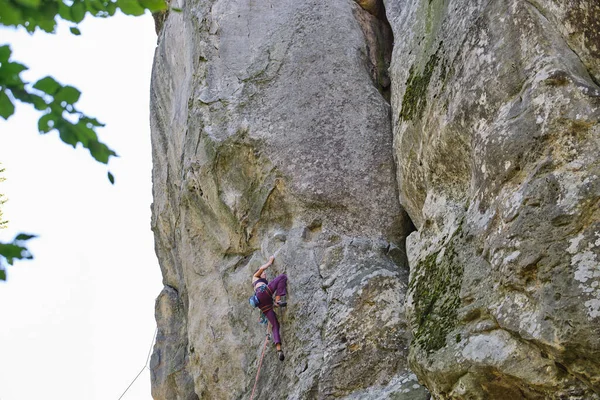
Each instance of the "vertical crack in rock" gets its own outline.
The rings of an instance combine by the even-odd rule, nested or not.
[[[355,16],[365,36],[367,57],[368,61],[368,69],[370,73],[374,84],[385,99],[389,103],[391,94],[391,83],[388,70],[390,65],[393,47],[394,39],[392,30],[388,21],[383,0],[354,0],[360,7],[355,8]]]

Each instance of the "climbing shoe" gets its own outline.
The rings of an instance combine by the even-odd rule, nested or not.
[[[277,352],[279,360],[282,361],[284,361],[285,358],[284,354],[282,350],[278,350]]]
[[[274,305],[277,307],[286,307],[287,305],[287,303],[284,297],[282,298],[276,298]]]

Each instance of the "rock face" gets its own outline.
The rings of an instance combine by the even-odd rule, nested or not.
[[[419,400],[440,399],[598,399],[600,391],[600,162],[600,39],[600,5],[595,1],[509,0],[484,1],[420,0],[174,0],[171,5],[183,11],[161,15],[151,90],[154,200],[152,225],[165,286],[156,303],[158,334],[151,363],[154,399],[246,399],[252,393],[266,331],[248,302],[251,275],[272,253],[277,256],[268,278],[288,274],[288,308],[279,314],[286,360],[280,363],[271,345],[267,349],[254,398],[321,399],[329,398]]]
[[[418,230],[408,237],[410,275],[407,305],[413,336],[409,363],[436,399],[598,399],[600,392],[600,165],[600,89],[600,4],[595,1],[564,2],[547,0],[531,1],[389,1],[385,3],[396,40],[391,70],[394,143],[400,199]]]
[[[407,368],[409,332],[403,306],[409,274],[403,242],[412,225],[398,202],[392,147],[390,107],[384,96],[389,84],[384,58],[389,56],[389,26],[383,17],[347,0],[309,1],[196,0],[177,5],[183,12],[170,12],[159,37],[152,80],[152,125],[154,164],[153,230],[166,288],[157,300],[158,337],[152,360],[153,396],[158,399],[234,399],[251,397],[266,328],[257,322],[259,314],[249,306],[251,275],[273,253],[277,258],[267,275],[286,273],[289,279],[288,309],[280,315],[286,361],[281,363],[269,345],[254,398],[302,399],[344,397],[376,400],[395,392],[398,399],[425,399],[429,395]]]

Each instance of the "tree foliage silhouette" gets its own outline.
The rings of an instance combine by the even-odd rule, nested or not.
[[[29,104],[39,111],[38,130],[42,135],[56,130],[60,138],[63,142],[75,148],[80,144],[89,151],[91,156],[100,163],[107,164],[111,157],[117,156],[116,152],[99,139],[96,129],[105,125],[95,118],[87,115],[78,110],[76,105],[81,95],[80,91],[74,87],[60,83],[51,76],[44,77],[35,82],[25,82],[20,74],[27,69],[25,65],[13,59],[10,45],[0,43],[0,117],[6,120],[15,114],[17,103]],[[144,14],[146,10],[156,12],[168,9],[165,0],[0,0],[0,24],[9,27],[22,27],[32,34],[39,30],[50,33],[55,33],[58,18],[70,22],[70,32],[74,35],[80,35],[79,23],[88,15],[99,18],[108,18],[120,10],[127,15],[138,16]],[[20,233],[9,243],[0,243],[0,280],[6,280],[6,264],[12,265],[15,260],[33,258],[25,243],[36,235]],[[110,182],[114,184],[114,177],[109,170],[107,175]],[[2,220],[0,212],[0,227]]]

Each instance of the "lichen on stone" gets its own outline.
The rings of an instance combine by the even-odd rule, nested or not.
[[[427,351],[435,351],[445,346],[447,336],[457,324],[457,310],[460,305],[460,293],[463,271],[463,267],[458,258],[455,248],[455,241],[463,229],[459,228],[455,233],[444,249],[431,253],[417,264],[409,285],[409,291],[413,293],[414,312],[413,319],[413,344]]]
[[[427,94],[430,82],[434,71],[440,60],[440,56],[438,54],[442,48],[443,42],[440,42],[438,49],[435,53],[431,55],[421,74],[417,72],[416,64],[412,65],[409,71],[409,76],[406,82],[406,89],[403,97],[402,106],[400,113],[402,120],[407,121],[416,119],[420,120],[423,116],[427,103]]]

